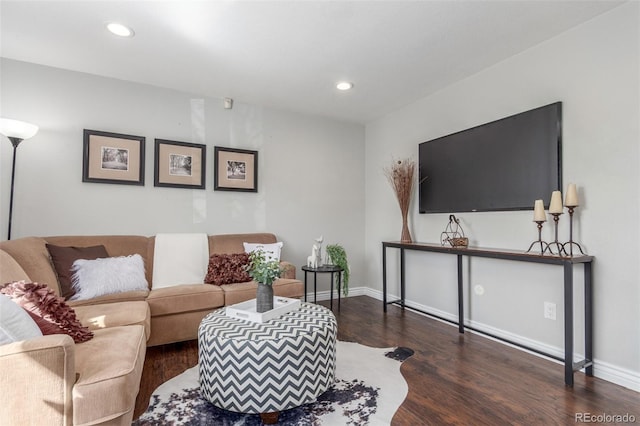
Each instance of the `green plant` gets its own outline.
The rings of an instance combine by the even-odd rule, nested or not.
[[[250,253],[249,258],[249,263],[247,267],[247,271],[250,277],[257,282],[268,285],[272,285],[275,280],[280,277],[282,273],[282,269],[279,262],[276,260],[267,260],[264,251],[260,249],[257,249]]]
[[[330,259],[331,263],[342,268],[343,269],[342,274],[343,277],[342,282],[343,295],[346,296],[348,295],[349,287],[348,288],[349,282],[350,272],[346,253],[345,249],[341,245],[337,244],[332,244],[326,246],[326,252]]]

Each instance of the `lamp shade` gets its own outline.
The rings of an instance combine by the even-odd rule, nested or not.
[[[38,126],[28,123],[22,121],[5,118],[0,118],[0,134],[10,138],[14,138],[22,140],[28,139],[34,136],[39,130]]]

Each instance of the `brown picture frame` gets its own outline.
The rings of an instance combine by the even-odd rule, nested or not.
[[[206,145],[160,139],[155,139],[154,160],[155,165],[154,176],[154,186],[159,187],[165,187],[195,189],[205,189],[206,183]]]
[[[214,149],[214,190],[229,191],[254,192],[258,192],[258,151],[215,146]]]
[[[145,176],[145,137],[94,130],[83,129],[83,182],[134,185],[144,186]]]

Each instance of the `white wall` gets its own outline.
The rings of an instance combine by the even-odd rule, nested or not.
[[[418,143],[557,101],[563,101],[563,181],[576,183],[583,201],[577,211],[576,238],[596,260],[594,266],[595,370],[597,375],[640,391],[640,372],[639,195],[639,119],[640,115],[639,16],[638,2],[630,2],[595,19],[367,125],[366,130],[366,280],[376,291],[381,289],[381,240],[399,240],[401,227],[399,209],[381,171],[393,157],[416,156]],[[555,353],[562,353],[562,268],[492,260],[474,259],[467,264],[467,318],[474,324]],[[408,297],[415,305],[456,318],[455,256],[410,253],[407,260]],[[462,213],[458,215],[473,245],[524,250],[537,237],[531,211],[520,212]],[[415,241],[437,242],[449,219],[445,214],[418,215],[416,192],[410,220]],[[582,353],[582,307],[576,307],[576,350]],[[558,321],[543,319],[543,301],[557,303]],[[582,268],[576,268],[575,282],[578,306],[582,301]],[[568,240],[568,214],[560,222],[561,241]],[[391,256],[389,277],[396,276],[397,254]],[[476,296],[471,289],[479,283],[486,289],[483,296]],[[544,238],[551,240],[551,227],[546,225]]]
[[[314,238],[324,233],[325,242],[340,242],[347,248],[352,266],[352,287],[369,285],[373,294],[381,289],[381,241],[399,239],[401,227],[398,206],[381,170],[394,158],[417,154],[418,143],[555,101],[564,101],[564,183],[577,182],[583,202],[577,213],[576,237],[595,258],[595,354],[597,375],[640,390],[640,298],[638,269],[640,230],[638,225],[640,112],[638,3],[630,2],[605,15],[365,126],[366,132],[360,126],[239,103],[230,112],[222,109],[222,100],[7,60],[0,61],[0,115],[38,123],[41,133],[19,146],[13,236],[74,234],[153,234],[157,232],[202,232],[213,233],[271,231],[285,240],[284,258],[303,265]],[[560,353],[562,345],[562,322],[542,319],[543,301],[552,301],[558,305],[558,318],[562,318],[562,274],[559,268],[475,259],[466,267],[471,288],[478,283],[486,288],[483,297],[468,294],[467,315],[474,323]],[[146,136],[146,185],[142,187],[82,183],[82,128]],[[153,187],[153,139],[157,138],[207,143],[207,189],[203,191]],[[440,255],[411,255],[408,260],[409,298],[414,304],[455,317],[455,259]],[[529,212],[459,214],[473,245],[524,250],[536,236]],[[212,191],[213,149],[215,145],[254,149],[260,152],[258,194]],[[410,219],[415,240],[438,243],[448,215],[419,215],[415,204]],[[5,238],[12,147],[4,140],[0,145],[0,234]],[[562,238],[566,239],[567,219],[561,221]],[[583,323],[577,318],[576,332]],[[576,283],[583,277],[577,270]]]
[[[18,149],[12,239],[33,235],[122,234],[152,235],[159,232],[205,232],[211,234],[272,231],[285,242],[283,257],[299,266],[304,264],[316,237],[324,233],[325,243],[341,243],[347,251],[352,268],[353,286],[363,286],[364,196],[364,127],[236,102],[232,110],[224,110],[222,98],[203,98],[196,95],[4,59],[1,63],[1,115],[39,124],[41,130],[34,138],[23,142]],[[145,187],[82,182],[83,128],[146,136]],[[154,138],[207,144],[206,190],[154,188]],[[213,159],[214,145],[259,150],[259,193],[213,191]],[[11,158],[11,144],[4,139],[0,145],[2,237],[6,238]],[[319,280],[320,290],[328,289],[327,280]]]

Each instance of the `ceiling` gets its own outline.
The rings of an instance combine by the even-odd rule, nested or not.
[[[324,116],[350,122],[365,123],[415,101],[620,5],[621,1],[460,0],[433,1],[164,1],[14,1],[0,0],[0,53],[2,57],[190,92],[199,96],[232,97],[235,101]],[[132,27],[136,33],[134,38],[117,38],[106,31],[105,23],[117,21]],[[348,92],[336,91],[335,84],[341,80],[351,81],[356,86]]]

